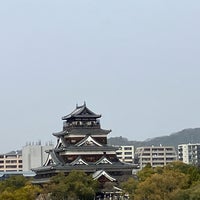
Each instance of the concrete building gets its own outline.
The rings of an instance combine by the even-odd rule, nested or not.
[[[194,144],[184,144],[178,145],[178,159],[183,162],[187,164],[199,165],[200,163],[200,144],[198,143]]]
[[[52,141],[47,144],[43,146],[42,144],[41,146],[41,142],[36,142],[38,143],[33,143],[27,144],[27,145],[23,147],[22,151],[23,167],[23,171],[29,171],[33,168],[39,167],[43,165],[47,159],[48,153],[47,155],[46,151],[52,149],[53,147]]]
[[[149,163],[152,167],[163,166],[169,163],[177,160],[177,156],[175,148],[171,146],[150,146],[146,147],[139,147],[137,148],[135,153],[135,157],[141,169]]]
[[[134,146],[120,146],[116,152],[117,156],[118,157],[120,161],[129,163],[133,163],[134,159]]]
[[[18,172],[22,171],[22,151],[11,151],[11,152],[4,154],[0,154],[0,172]]]

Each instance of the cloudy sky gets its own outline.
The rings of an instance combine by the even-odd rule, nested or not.
[[[71,112],[75,107],[77,102],[80,106],[85,101],[90,109],[97,113],[102,115],[101,124],[103,129],[113,129],[109,137],[121,136],[126,137],[130,140],[144,140],[148,138],[165,135],[187,128],[200,127],[200,0],[187,1],[183,0],[142,0],[138,1],[130,0],[123,1],[119,0],[75,0],[71,1],[65,0],[56,1],[52,0],[11,0],[9,1],[0,1],[0,89],[1,93],[0,100],[0,152],[4,153],[13,150],[20,149],[28,142],[40,140],[44,143],[48,141],[56,142],[51,133],[62,131],[61,117]]]

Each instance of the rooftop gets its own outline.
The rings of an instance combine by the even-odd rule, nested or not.
[[[82,106],[80,106],[76,105],[76,107],[74,111],[73,111],[69,114],[63,117],[62,116],[62,120],[69,120],[71,118],[96,118],[94,119],[99,118],[102,116],[97,114],[96,114],[89,109],[87,107],[85,102]]]

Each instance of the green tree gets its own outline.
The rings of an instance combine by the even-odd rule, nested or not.
[[[130,198],[130,199],[134,199],[135,190],[136,190],[138,184],[138,180],[135,180],[135,179],[131,177],[132,178],[130,178],[125,182],[121,183],[121,188],[123,189],[124,193],[124,194],[128,194]]]
[[[189,189],[189,194],[190,200],[200,200],[200,182],[197,183]]]
[[[4,190],[6,191],[3,191],[0,195],[0,199],[3,200],[15,200],[14,193],[10,191]]]
[[[181,172],[188,175],[189,178],[189,182],[192,186],[192,182],[193,183],[197,181],[200,181],[200,168],[196,166],[192,165],[189,165],[184,163],[180,161],[176,161],[178,162],[173,162],[165,166],[164,168],[167,169]]]
[[[188,165],[178,161],[179,162],[174,162],[167,165],[163,167],[159,167],[153,168],[149,165],[148,165],[137,173],[138,179],[136,182],[132,180],[127,181],[122,184],[122,188],[128,193],[129,193],[130,199],[139,200],[196,200],[200,200],[200,169],[196,166]]]
[[[15,190],[24,186],[25,186],[25,185],[27,181],[27,180],[24,176],[18,175],[20,176],[12,176],[5,180],[0,182],[0,192],[4,191],[5,189],[10,190],[8,189],[12,190]]]
[[[196,183],[192,185],[189,189],[181,190],[180,190],[173,194],[172,199],[175,200],[200,200],[200,182],[196,182]]]
[[[77,199],[88,200],[93,199],[95,194],[97,190],[97,185],[98,185],[97,181],[92,179],[92,177],[87,175],[87,174],[82,171],[77,171],[73,170],[75,171],[70,172],[68,176],[66,176],[62,173],[59,174],[51,179],[51,196],[52,200],[58,200],[56,199],[65,200],[73,200]]]
[[[39,186],[35,186],[31,184],[29,180],[22,176],[13,176],[1,182],[0,183],[0,199],[3,200],[35,200],[37,196],[41,191],[41,189]]]
[[[170,200],[174,199],[173,197],[181,190],[186,189],[188,186],[188,176],[180,172],[178,172],[171,170],[164,170],[162,174],[158,174],[158,173],[153,174],[144,181],[140,182],[138,185],[137,190],[136,188],[134,199],[137,200]]]
[[[155,173],[154,169],[152,168],[150,164],[147,164],[142,170],[137,173],[138,179],[139,181],[143,181],[147,178],[151,176],[151,175]]]
[[[42,189],[37,186],[30,184],[28,184],[23,187],[19,189],[15,190],[14,194],[15,196],[15,200],[35,200],[39,193],[41,193]]]

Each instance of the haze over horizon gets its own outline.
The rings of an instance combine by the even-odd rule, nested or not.
[[[171,1],[146,0],[140,1],[134,1],[128,0],[124,2],[118,0],[104,1],[79,0],[69,1],[38,0],[32,1],[20,0],[16,1],[12,0],[0,2],[0,18],[1,22],[0,41],[0,87],[1,91],[0,106],[1,113],[0,118],[1,122],[0,131],[1,140],[0,145],[0,152],[4,153],[21,148],[28,142],[40,140],[44,143],[50,141],[56,142],[56,138],[51,134],[62,130],[62,117],[74,110],[77,103],[81,106],[85,100],[88,108],[101,115],[101,128],[113,130],[107,137],[123,136],[131,140],[143,140],[154,137],[166,135],[188,128],[200,127],[200,77],[200,61],[199,57],[200,47],[200,2],[196,0],[189,2],[185,0]]]

